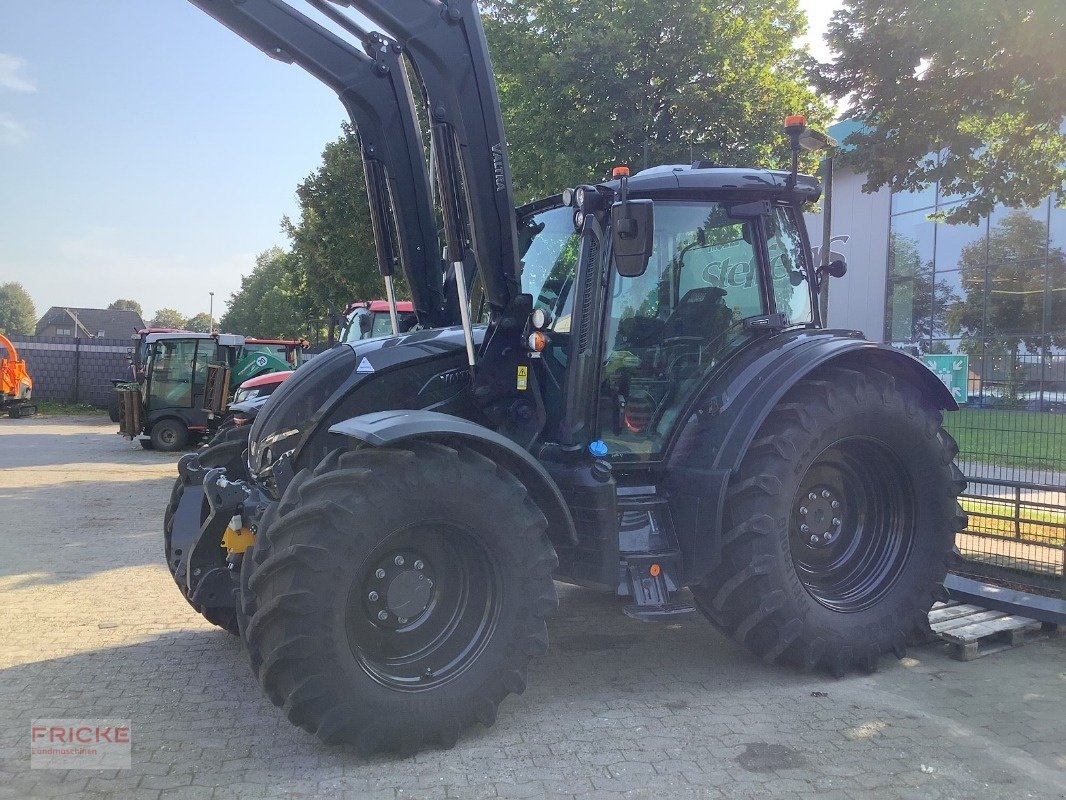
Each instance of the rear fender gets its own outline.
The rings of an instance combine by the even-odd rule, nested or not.
[[[740,363],[731,367],[700,394],[669,453],[667,475],[672,497],[676,494],[679,514],[684,521],[677,533],[688,562],[690,582],[696,582],[720,561],[724,505],[729,478],[740,466],[750,444],[773,409],[793,386],[816,370],[830,365],[854,368],[875,368],[914,385],[937,409],[956,410],[958,406],[947,387],[922,362],[901,351],[863,339],[859,333],[847,331],[806,331],[768,339]],[[691,496],[695,485],[704,487],[699,497]]]
[[[541,464],[525,450],[509,439],[483,426],[455,416],[425,410],[407,410],[368,413],[337,423],[329,428],[330,433],[340,435],[374,447],[387,447],[413,440],[433,441],[448,444],[458,443],[485,456],[508,471],[521,482],[548,520],[548,537],[555,546],[572,546],[578,542],[572,517],[559,488]],[[471,490],[475,487],[456,487]]]

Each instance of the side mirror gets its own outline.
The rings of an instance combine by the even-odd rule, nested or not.
[[[654,234],[653,200],[648,199],[615,202],[612,206],[612,241],[615,266],[620,276],[633,278],[639,277],[645,273],[651,256]]]
[[[847,266],[845,261],[841,259],[838,259],[831,262],[825,269],[830,276],[834,278],[839,278],[844,276],[847,271]]]

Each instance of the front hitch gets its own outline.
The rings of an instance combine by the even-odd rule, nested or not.
[[[240,519],[245,503],[257,492],[242,481],[228,481],[225,468],[203,469],[196,454],[188,454],[178,462],[179,477],[184,484],[184,491],[174,515],[171,537],[171,551],[179,556],[178,575],[185,579],[188,597],[196,605],[207,607],[231,607],[238,584],[237,574],[219,558],[224,536],[234,518]]]

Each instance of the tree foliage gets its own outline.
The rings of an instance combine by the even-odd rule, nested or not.
[[[384,293],[383,280],[379,273],[357,135],[349,124],[344,124],[341,137],[325,146],[322,156],[322,165],[296,187],[301,217],[295,222],[284,218],[283,227],[292,242],[290,269],[297,278],[292,285],[300,287],[302,318],[324,319],[328,308],[342,307],[349,301],[381,298]],[[406,286],[397,280],[397,294],[406,298]]]
[[[148,327],[159,328],[167,328],[182,329],[186,322],[186,317],[176,310],[168,308],[162,308],[157,310],[154,316],[148,323]]]
[[[306,319],[302,314],[305,304],[302,294],[302,276],[295,268],[295,257],[275,246],[256,257],[256,265],[250,274],[242,277],[240,290],[230,295],[227,310],[220,321],[220,328],[225,331],[263,338],[296,338],[306,334]]]
[[[120,298],[112,302],[108,307],[109,310],[126,310],[134,312],[143,319],[144,313],[141,305],[136,301],[129,299],[124,299]]]
[[[516,189],[521,200],[546,195],[577,183],[601,179],[614,163],[643,167],[646,143],[649,164],[687,162],[690,156],[726,164],[785,165],[788,147],[780,124],[785,114],[806,112],[816,124],[828,120],[827,108],[809,88],[803,70],[804,54],[795,48],[792,40],[806,28],[797,0],[624,0],[575,6],[570,0],[496,0],[485,5],[485,23],[505,115]]]
[[[9,336],[18,335],[31,335],[35,332],[37,315],[32,299],[21,284],[16,282],[0,283],[0,332]]]
[[[189,318],[185,321],[184,328],[189,331],[207,333],[211,333],[212,318],[208,312],[200,312]]]
[[[910,190],[939,181],[942,195],[971,197],[944,215],[950,222],[974,222],[997,205],[1034,206],[1052,190],[1066,190],[1066,130],[1061,127],[1066,111],[1066,14],[1062,0],[1029,0],[1023,3],[994,0],[846,0],[829,25],[828,42],[837,55],[831,64],[819,65],[813,81],[836,98],[850,101],[849,114],[866,126],[847,140],[857,148],[845,157],[858,170],[867,173],[867,192],[888,184],[893,190]]]

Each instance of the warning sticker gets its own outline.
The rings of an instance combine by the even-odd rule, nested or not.
[[[374,366],[370,363],[366,357],[363,358],[357,368],[356,373],[371,373],[375,372]]]
[[[526,391],[528,388],[528,366],[524,365],[517,366],[517,383],[516,388],[520,391]]]

